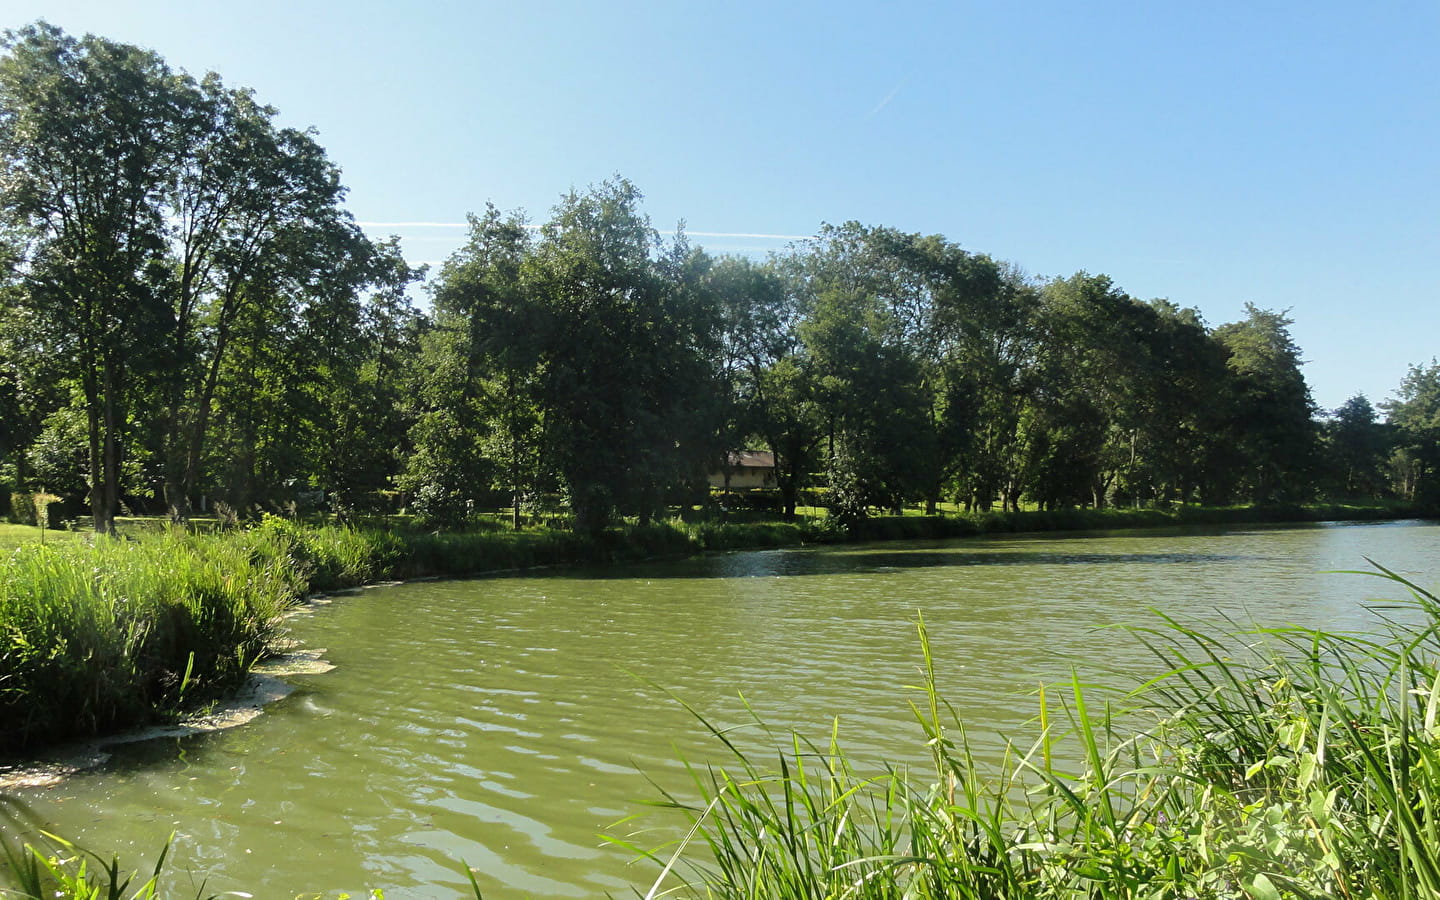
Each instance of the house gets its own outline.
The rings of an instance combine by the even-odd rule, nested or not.
[[[768,451],[745,450],[727,453],[726,464],[706,477],[710,487],[730,490],[747,490],[765,488],[772,488],[776,486],[774,453]]]

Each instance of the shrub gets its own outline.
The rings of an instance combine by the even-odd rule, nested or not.
[[[13,491],[9,494],[9,518],[14,524],[37,525],[36,508],[31,494],[27,492]]]

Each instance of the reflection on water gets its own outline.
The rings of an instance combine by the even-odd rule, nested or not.
[[[297,690],[256,721],[233,731],[124,746],[105,767],[50,790],[25,791],[16,798],[46,826],[141,865],[176,831],[178,866],[210,877],[209,890],[245,889],[263,898],[384,888],[388,898],[460,897],[466,888],[459,861],[468,862],[489,897],[586,897],[622,892],[648,875],[598,836],[664,787],[683,791],[686,776],[676,757],[703,761],[714,749],[677,696],[725,727],[747,722],[746,703],[770,723],[823,735],[838,716],[843,740],[863,759],[923,762],[925,751],[907,708],[920,660],[912,623],[922,611],[936,648],[943,688],[983,752],[998,752],[997,730],[1020,728],[1032,713],[1034,685],[1079,671],[1086,680],[1120,680],[1149,669],[1144,653],[1112,626],[1150,622],[1156,609],[1189,621],[1256,620],[1360,630],[1374,625],[1361,600],[1387,585],[1324,571],[1361,568],[1367,555],[1424,580],[1440,570],[1435,526],[1412,524],[1151,532],[1052,539],[1025,537],[745,553],[600,571],[405,585],[365,591],[294,620],[294,635],[338,666],[332,674],[293,677]],[[763,746],[764,736],[751,730],[736,739]]]

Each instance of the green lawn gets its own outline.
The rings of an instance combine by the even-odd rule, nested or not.
[[[41,540],[42,533],[39,527],[15,524],[0,523],[0,550],[12,549],[22,544]],[[80,533],[51,529],[44,532],[44,539],[49,540],[72,540]]]

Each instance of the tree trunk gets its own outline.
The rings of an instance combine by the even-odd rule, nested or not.
[[[100,412],[98,391],[93,374],[87,372],[84,379],[87,398],[86,408],[88,429],[89,491],[93,526],[96,533],[107,534],[109,526],[105,511],[103,484],[104,478],[104,469],[102,457],[102,430],[103,418]]]
[[[114,519],[119,499],[119,414],[116,398],[119,388],[120,377],[115,363],[108,360],[103,364],[101,450],[101,481],[99,493],[101,500],[100,513],[95,522],[96,533],[114,534]]]
[[[197,490],[202,459],[208,433],[208,423],[212,409],[222,357],[228,343],[229,333],[228,325],[222,324],[217,334],[216,347],[197,404],[195,419],[190,438],[181,490],[187,498],[186,503],[188,508],[188,496]]]

